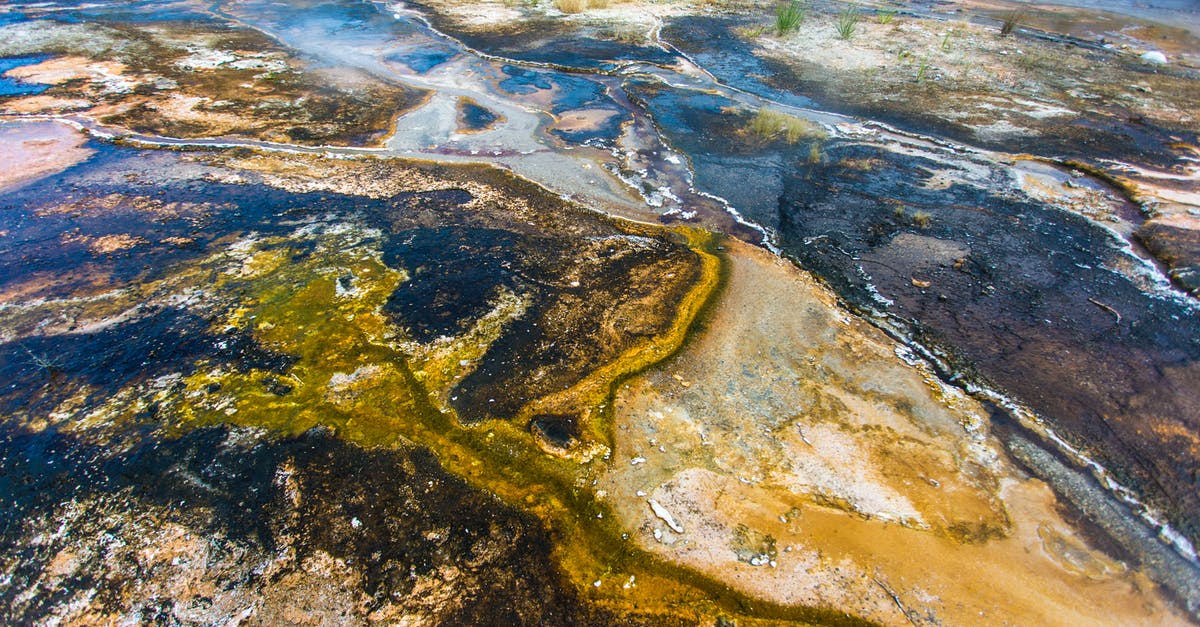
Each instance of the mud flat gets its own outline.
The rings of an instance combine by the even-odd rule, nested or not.
[[[744,131],[752,116],[730,113],[731,101],[709,96],[682,97],[648,86],[643,100],[655,111],[676,110],[671,119],[685,130],[667,131],[696,164],[699,179],[746,210],[746,215],[775,230],[781,250],[824,279],[855,307],[900,325],[901,334],[937,351],[946,376],[995,388],[1032,406],[1051,430],[1153,506],[1179,532],[1195,537],[1193,471],[1197,463],[1191,438],[1197,396],[1185,382],[1196,377],[1195,302],[1165,285],[1117,232],[1123,210],[1117,196],[1084,213],[1047,200],[1023,173],[1013,178],[1006,165],[945,157],[953,151],[882,147],[854,137],[765,142]],[[721,139],[708,139],[694,130],[702,128]],[[1096,218],[1110,214],[1117,222]]]

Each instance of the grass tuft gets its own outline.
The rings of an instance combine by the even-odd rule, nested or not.
[[[810,147],[809,153],[807,161],[809,165],[813,165],[820,164],[824,159],[824,155],[822,154],[820,141],[813,141]]]
[[[916,82],[921,83],[925,77],[929,67],[928,62],[928,57],[920,62],[916,76]]]
[[[573,14],[582,12],[587,8],[588,0],[555,0],[555,6],[561,11],[566,14]]]
[[[758,25],[754,26],[746,26],[736,27],[733,31],[743,38],[751,40],[763,35],[767,31],[768,27],[764,25]]]
[[[766,141],[781,139],[790,144],[794,144],[805,138],[823,138],[827,135],[822,127],[808,120],[783,113],[765,110],[759,110],[749,122],[748,131],[754,135]]]
[[[777,10],[776,19],[776,26],[777,34],[781,36],[798,28],[805,16],[805,6],[798,0],[792,0],[785,4],[781,4]]]
[[[879,24],[884,25],[891,23],[897,14],[896,9],[880,9],[877,14],[877,20]]]
[[[860,18],[857,6],[851,5],[846,7],[838,17],[836,27],[839,38],[846,40],[850,40],[854,33],[857,24]]]
[[[1019,8],[1011,11],[1007,14],[1002,24],[1000,31],[1001,36],[1007,36],[1013,33],[1023,17],[1024,17],[1026,9],[1024,8]]]
[[[604,9],[608,8],[610,3],[609,0],[587,0],[587,9]]]
[[[919,228],[924,229],[929,227],[932,222],[932,216],[930,213],[923,211],[917,211],[912,216],[913,223]]]

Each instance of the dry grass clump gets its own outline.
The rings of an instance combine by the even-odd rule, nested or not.
[[[750,121],[747,127],[748,132],[764,140],[782,139],[788,143],[794,144],[805,138],[825,138],[828,134],[817,124],[808,120],[787,114],[768,110],[759,110]]]
[[[1020,24],[1025,15],[1026,9],[1023,7],[1011,11],[1006,15],[1001,26],[1000,33],[1001,36],[1007,36],[1012,34]]]
[[[555,0],[555,5],[559,10],[565,14],[573,14],[580,13],[586,10],[595,9],[607,9],[610,5],[610,0]]]

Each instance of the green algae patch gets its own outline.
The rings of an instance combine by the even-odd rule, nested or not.
[[[522,419],[541,414],[577,413],[584,416],[585,430],[584,438],[588,441],[602,444],[605,451],[611,450],[611,401],[616,385],[628,377],[645,370],[673,355],[682,347],[689,331],[706,305],[716,293],[721,277],[721,261],[713,251],[714,237],[710,232],[692,228],[680,228],[676,232],[681,235],[700,260],[700,268],[693,287],[678,302],[676,315],[670,327],[660,334],[637,344],[627,350],[617,359],[596,369],[574,386],[562,392],[535,401],[522,410]]]
[[[217,281],[221,288],[242,293],[241,304],[215,325],[217,329],[250,329],[260,344],[297,358],[285,375],[262,369],[243,371],[200,368],[186,380],[188,403],[181,407],[181,420],[188,424],[230,423],[298,434],[319,425],[330,428],[341,438],[369,446],[395,446],[407,442],[430,448],[449,471],[537,515],[560,535],[554,555],[580,585],[601,572],[642,579],[642,591],[635,595],[622,587],[619,597],[637,596],[647,602],[661,594],[677,595],[691,605],[719,609],[710,598],[681,583],[687,574],[648,560],[640,550],[595,551],[595,547],[625,545],[614,515],[589,487],[587,477],[599,469],[580,463],[580,454],[547,455],[536,436],[522,426],[523,421],[495,419],[471,425],[462,424],[429,386],[447,387],[503,333],[506,322],[522,314],[523,300],[501,293],[492,309],[461,336],[437,339],[427,347],[402,335],[390,324],[383,305],[408,274],[382,264],[376,240],[340,233],[303,255],[300,237],[272,238],[235,244],[242,254]],[[677,305],[678,316],[664,333],[649,338],[587,375],[577,385],[533,407],[584,412],[587,442],[598,452],[609,450],[611,425],[604,410],[617,382],[664,359],[679,348],[697,315],[714,292],[720,273],[720,259],[710,251],[711,235],[701,230],[684,230],[678,234],[701,258],[699,277]]]
[[[612,448],[606,411],[616,383],[661,361],[678,350],[695,318],[714,293],[720,274],[720,259],[707,249],[712,235],[696,229],[677,232],[699,258],[697,277],[675,306],[676,314],[665,331],[642,339],[609,362],[581,374],[579,382],[563,391],[533,400],[512,420],[494,419],[463,425],[450,402],[457,386],[513,322],[526,314],[529,301],[505,289],[492,302],[492,307],[463,333],[419,343],[394,325],[385,308],[389,298],[410,278],[407,271],[383,264],[380,248],[385,235],[359,226],[318,223],[302,227],[290,235],[230,242],[228,251],[209,258],[202,266],[223,265],[222,269],[194,272],[190,282],[212,281],[216,290],[237,294],[234,305],[211,326],[212,334],[246,332],[266,349],[292,357],[294,363],[284,372],[267,368],[238,369],[202,360],[184,381],[186,402],[179,405],[178,425],[232,423],[298,434],[317,426],[332,427],[341,437],[367,445],[389,445],[406,439],[428,444],[426,432],[461,433],[470,446],[499,452],[502,457],[528,463],[524,448],[544,457],[534,435],[522,427],[535,413],[576,413],[584,426],[580,445],[568,456],[587,460]]]
[[[461,336],[436,340],[431,350],[408,352],[422,345],[397,333],[382,308],[389,295],[408,278],[406,272],[385,266],[373,237],[343,233],[330,236],[306,254],[300,236],[236,242],[237,255],[216,281],[220,288],[241,293],[240,305],[215,324],[215,329],[249,329],[261,344],[297,359],[284,375],[267,369],[234,370],[202,367],[185,380],[188,402],[180,406],[180,426],[230,423],[298,434],[319,426],[331,428],[339,437],[367,446],[396,446],[411,443],[430,448],[449,471],[537,515],[560,535],[554,554],[578,585],[597,573],[643,580],[640,593],[621,588],[619,606],[633,596],[647,602],[665,593],[711,612],[722,606],[690,586],[712,587],[699,579],[683,586],[688,574],[652,560],[623,541],[616,517],[588,486],[587,476],[598,469],[579,464],[578,456],[547,455],[521,421],[495,420],[464,426],[427,386],[452,382],[503,332],[505,321],[522,314],[522,302],[510,294],[500,295],[497,305]],[[699,279],[679,302],[677,318],[666,332],[645,341],[585,377],[578,385],[536,406],[580,409],[589,417],[588,432],[607,451],[610,423],[599,420],[617,382],[660,361],[678,349],[696,316],[713,294],[720,272],[720,259],[708,249],[712,236],[698,229],[678,232],[703,260]],[[623,546],[625,550],[595,551],[596,546]],[[725,590],[726,602],[740,597]]]
[[[759,604],[714,580],[655,558],[629,541],[611,498],[594,484],[612,465],[612,394],[624,379],[660,363],[682,347],[717,290],[724,270],[714,235],[698,229],[667,229],[608,218],[562,201],[507,174],[476,167],[454,168],[370,159],[332,162],[303,156],[267,157],[242,150],[220,154],[183,153],[171,157],[205,169],[204,184],[187,187],[186,198],[224,208],[204,215],[241,216],[224,231],[189,226],[194,254],[159,268],[95,303],[52,299],[8,321],[29,334],[55,309],[83,309],[114,345],[129,337],[129,378],[92,384],[58,401],[54,416],[73,416],[72,433],[114,425],[153,425],[182,438],[200,428],[231,424],[258,433],[295,436],[317,429],[366,449],[428,448],[447,471],[535,516],[551,531],[553,561],[591,603],[621,612],[651,612],[668,622],[755,613],[782,618],[803,617],[803,611]],[[79,353],[111,351],[86,331],[62,337]],[[577,425],[574,436],[554,443],[554,419]],[[164,229],[161,212],[138,210],[128,214]],[[158,248],[146,247],[136,263],[154,267]],[[500,377],[472,380],[489,362]],[[254,167],[230,168],[223,158],[237,161]],[[355,189],[372,190],[369,196],[344,193]]]
[[[245,297],[214,329],[248,329],[262,345],[292,356],[297,360],[285,374],[257,369],[242,371],[200,367],[186,381],[188,398],[195,401],[181,406],[182,421],[262,426],[296,435],[318,425],[334,428],[341,437],[366,444],[396,443],[400,425],[393,416],[415,413],[416,392],[396,364],[403,365],[403,356],[389,343],[390,330],[379,310],[382,301],[404,278],[404,272],[383,266],[376,251],[344,234],[334,234],[309,253],[302,253],[295,238],[272,238],[250,243],[242,259],[219,276],[218,287],[245,293]]]
[[[543,189],[504,172],[477,166],[450,166],[376,159],[330,161],[303,155],[268,155],[233,151],[211,159],[244,170],[279,188],[311,190],[315,179],[329,191],[364,193],[379,199],[361,218],[383,233],[373,245],[382,264],[404,271],[406,279],[379,293],[379,324],[388,324],[394,333],[381,341],[402,357],[430,407],[463,425],[488,426],[506,422],[535,435],[544,450],[585,461],[611,448],[603,410],[616,382],[659,361],[676,351],[703,304],[710,299],[719,280],[720,263],[712,251],[711,233],[688,229],[671,230],[607,217],[561,201]]]

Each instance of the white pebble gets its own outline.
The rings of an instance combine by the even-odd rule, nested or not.
[[[1140,56],[1141,60],[1148,63],[1155,64],[1164,65],[1168,63],[1167,57],[1162,52],[1156,51],[1149,51],[1144,53]]]

